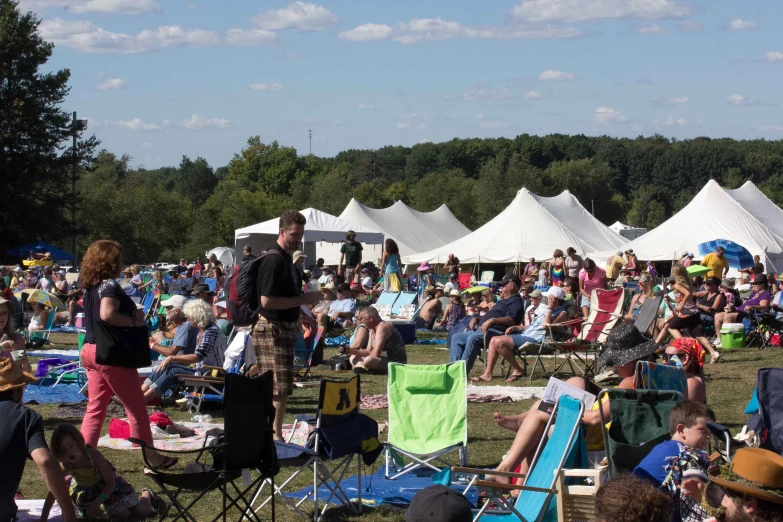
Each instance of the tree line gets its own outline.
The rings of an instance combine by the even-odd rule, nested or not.
[[[203,158],[183,157],[179,165],[157,169],[133,168],[130,156],[99,149],[100,141],[83,127],[73,129],[65,107],[70,71],[41,72],[54,47],[40,38],[36,15],[20,11],[15,0],[0,0],[0,168],[6,196],[0,219],[0,250],[43,239],[69,251],[71,234],[78,234],[80,253],[95,239],[112,238],[124,244],[126,262],[147,262],[197,257],[214,246],[233,245],[234,229],[276,217],[285,209],[313,207],[338,216],[352,197],[371,207],[386,207],[400,200],[420,211],[432,211],[444,203],[471,230],[483,225],[506,207],[521,186],[546,197],[568,189],[605,224],[617,220],[652,229],[688,203],[710,178],[732,189],[751,179],[777,204],[783,204],[783,143],[779,141],[698,138],[689,140],[668,139],[660,135],[632,139],[560,134],[487,139],[470,138],[405,146],[387,146],[374,150],[346,150],[331,158],[299,154],[296,149],[252,136],[227,165],[214,168]],[[71,197],[71,171],[75,164],[78,172],[77,196]],[[78,208],[76,224],[69,218],[72,203]],[[78,146],[69,145],[75,133]]]

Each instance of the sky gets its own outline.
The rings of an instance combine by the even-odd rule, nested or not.
[[[632,137],[656,134],[684,139],[696,136],[783,139],[783,42],[780,38],[783,3],[778,0],[471,0],[326,0],[322,2],[250,0],[21,0],[20,8],[33,10],[42,20],[38,31],[56,46],[46,68],[71,70],[71,92],[63,108],[89,120],[89,129],[111,153],[131,155],[133,165],[151,168],[178,164],[183,155],[205,157],[213,167],[225,166],[253,135],[296,148],[300,154],[308,154],[312,130],[312,154],[330,157],[341,151],[465,138],[560,133]]]

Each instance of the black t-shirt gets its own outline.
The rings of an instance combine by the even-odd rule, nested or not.
[[[41,448],[48,448],[40,415],[34,411],[26,408],[8,398],[0,399],[0,456],[0,460],[3,464],[3,472],[0,476],[0,521],[5,522],[15,519],[17,509],[14,498],[20,483],[28,456],[35,450]]]
[[[295,297],[301,295],[301,285],[297,287],[295,275],[295,269],[291,255],[283,250],[275,243],[267,249],[267,252],[273,250],[279,251],[279,255],[271,254],[265,256],[259,263],[257,281],[257,296],[262,297]],[[281,310],[261,309],[260,315],[269,320],[285,322],[294,322],[298,320],[300,312],[300,306],[288,309]]]
[[[97,327],[97,323],[100,318],[100,302],[102,298],[108,297],[120,300],[119,313],[129,317],[133,317],[137,309],[136,305],[120,286],[117,282],[111,279],[107,279],[100,284],[87,289],[83,300],[86,326],[86,330],[85,343],[96,344]]]

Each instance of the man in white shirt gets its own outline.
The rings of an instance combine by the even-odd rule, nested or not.
[[[450,272],[448,278],[448,282],[444,285],[443,292],[444,295],[449,296],[452,290],[459,290],[459,285],[457,279],[458,274],[455,272]]]

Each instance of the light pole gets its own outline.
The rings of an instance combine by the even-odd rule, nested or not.
[[[77,262],[76,223],[76,182],[78,161],[77,150],[77,140],[78,132],[86,126],[87,120],[81,120],[77,119],[77,112],[73,111],[73,119],[71,127],[72,140],[72,191],[71,210],[72,244],[73,267],[76,268],[78,264]]]

